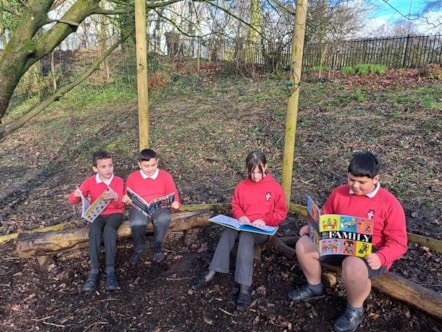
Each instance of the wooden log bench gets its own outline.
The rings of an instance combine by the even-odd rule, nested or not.
[[[67,251],[88,247],[88,239],[89,227],[79,227],[81,228],[66,229],[45,233],[38,233],[24,232],[17,235],[17,253],[20,258],[27,258],[36,257],[42,265],[49,257]],[[173,213],[168,232],[176,232],[209,225],[208,219],[212,216],[209,210],[184,212]],[[122,223],[117,232],[118,240],[122,240],[131,236],[131,229],[127,220]],[[147,226],[147,234],[153,234],[153,227],[151,223]]]

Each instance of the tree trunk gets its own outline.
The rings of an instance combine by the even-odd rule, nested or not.
[[[298,0],[296,3],[296,9],[294,27],[294,32],[292,42],[292,48],[290,72],[290,95],[288,99],[285,126],[284,150],[283,155],[283,166],[281,184],[284,190],[286,201],[288,206],[290,205],[291,195],[294,154],[296,140],[297,118],[298,115],[300,86],[302,70],[302,60],[303,56],[308,0]]]
[[[27,7],[22,16],[16,30],[14,31],[10,40],[5,47],[2,55],[0,58],[0,119],[3,117],[9,104],[10,99],[21,78],[30,67],[44,56],[48,54],[66,38],[70,34],[75,31],[81,22],[90,15],[99,10],[99,0],[80,0],[76,1],[57,23],[47,30],[42,30],[42,27],[50,23],[47,14],[54,0],[32,0],[27,3]]]
[[[67,229],[55,232],[43,233],[20,233],[17,238],[17,253],[20,258],[29,258],[35,256],[48,256],[75,249],[83,248],[88,246],[88,237],[89,227],[81,227],[83,228]],[[195,212],[181,212],[172,214],[171,222],[168,231],[173,232],[209,225],[208,219],[212,216],[209,211],[197,211]],[[129,222],[125,221],[119,228],[117,234],[119,240],[127,238],[131,236],[131,232]],[[153,228],[151,223],[147,226],[147,234],[153,234]]]
[[[0,140],[19,128],[21,128],[24,124],[37,115],[41,112],[53,102],[57,100],[62,96],[67,93],[86,79],[97,69],[102,61],[106,59],[109,54],[125,40],[130,36],[128,35],[123,36],[113,45],[94,63],[85,71],[82,75],[72,82],[66,85],[49,97],[36,106],[36,107],[14,122],[13,124],[6,127],[0,131]]]

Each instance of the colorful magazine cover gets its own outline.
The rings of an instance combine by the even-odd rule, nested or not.
[[[160,209],[166,208],[170,208],[174,200],[175,194],[176,193],[172,193],[157,199],[153,200],[152,202],[148,203],[140,196],[131,189],[127,187],[127,194],[131,201],[130,205],[145,215],[150,217],[153,213]]]
[[[372,252],[373,221],[369,219],[353,216],[330,214],[321,215],[319,208],[309,195],[307,203],[309,232],[310,238],[315,244],[321,256],[337,254],[340,255],[350,255],[363,257]]]

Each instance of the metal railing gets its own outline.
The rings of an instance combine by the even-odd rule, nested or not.
[[[390,68],[405,68],[416,67],[428,64],[442,64],[442,35],[414,36],[409,36],[385,38],[377,38],[353,40],[346,40],[323,43],[308,43],[304,44],[303,67],[312,67],[319,66],[330,69],[339,69],[346,66],[353,66],[359,64],[375,64],[384,65]],[[249,43],[230,41],[221,41],[205,43],[192,39],[179,39],[179,52],[173,55],[194,58],[198,56],[209,61],[215,61],[234,62],[238,64],[253,64],[267,67],[273,70],[289,67],[291,60],[291,45],[284,46],[274,43],[262,43],[253,45]]]

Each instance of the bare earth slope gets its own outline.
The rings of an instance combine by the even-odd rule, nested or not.
[[[138,266],[133,267],[126,263],[131,253],[131,240],[119,242],[117,260],[120,289],[113,292],[104,292],[104,279],[95,293],[83,294],[82,287],[88,272],[87,249],[57,256],[41,268],[35,259],[21,260],[16,256],[14,240],[1,245],[0,298],[0,330],[8,331],[328,331],[345,305],[345,294],[339,283],[326,286],[327,297],[314,303],[296,304],[287,300],[286,293],[305,282],[297,263],[269,250],[264,252],[255,267],[253,302],[247,313],[234,314],[233,280],[231,274],[218,276],[216,285],[200,292],[190,291],[189,282],[207,269],[222,227],[214,225],[185,233],[169,235],[165,247],[167,258],[163,265],[152,264],[150,250]],[[440,221],[441,210],[440,169],[441,100],[432,102],[429,91],[442,93],[442,83],[419,77],[414,70],[377,76],[334,77],[330,82],[309,77],[302,85],[295,154],[292,195],[292,202],[305,205],[306,195],[312,195],[321,205],[335,185],[345,182],[345,170],[349,157],[354,150],[369,149],[377,153],[383,162],[382,184],[398,197],[406,210],[409,232],[442,240]],[[243,176],[243,160],[248,151],[259,148],[267,152],[272,173],[280,179],[287,91],[284,82],[275,80],[220,79],[178,76],[165,90],[153,92],[150,100],[151,144],[161,155],[161,166],[173,173],[184,204],[229,202],[234,186]],[[104,147],[113,153],[116,173],[124,178],[134,170],[138,142],[136,101],[122,103],[109,97],[100,107],[84,110],[80,101],[65,100],[63,106],[41,115],[32,123],[1,142],[0,171],[0,235],[37,228],[79,219],[79,208],[67,204],[67,196],[91,171],[89,160],[91,152]],[[357,331],[441,331],[442,322],[374,290],[367,301],[365,319]],[[440,293],[441,289],[441,255],[422,246],[410,244],[408,253],[392,268],[395,273]],[[282,225],[279,236],[294,236],[305,221],[292,214]]]

